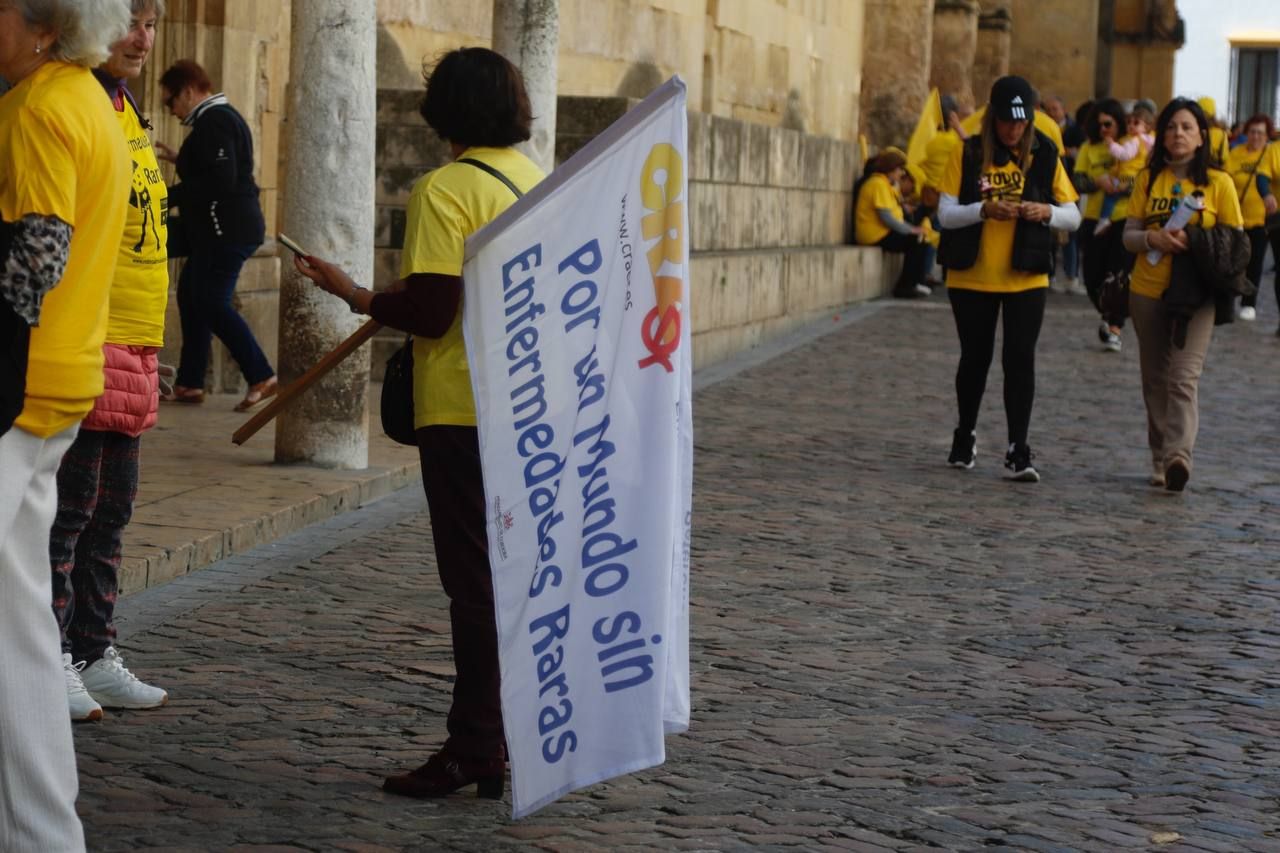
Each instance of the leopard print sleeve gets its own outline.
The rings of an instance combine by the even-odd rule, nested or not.
[[[0,294],[20,317],[33,327],[38,325],[43,298],[61,279],[67,266],[72,227],[56,217],[28,215],[10,225],[6,223],[8,234],[8,251],[0,259]]]

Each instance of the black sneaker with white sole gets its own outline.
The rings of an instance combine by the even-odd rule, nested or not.
[[[953,467],[964,469],[973,469],[976,459],[976,431],[963,432],[960,428],[953,431],[953,442],[947,463]]]
[[[1022,482],[1040,482],[1040,476],[1031,463],[1035,455],[1026,444],[1010,444],[1004,464],[1007,471],[1005,475],[1006,479]]]

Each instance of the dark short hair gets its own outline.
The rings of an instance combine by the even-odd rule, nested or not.
[[[472,47],[449,51],[440,57],[433,68],[423,68],[426,90],[419,111],[429,126],[443,139],[459,145],[505,147],[530,139],[531,107],[520,71],[502,55],[486,48]]]
[[[197,63],[191,60],[183,59],[175,62],[162,74],[159,80],[160,86],[175,95],[190,87],[200,92],[208,92],[212,90],[212,83],[205,69]]]

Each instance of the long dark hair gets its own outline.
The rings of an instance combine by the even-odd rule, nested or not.
[[[1120,102],[1114,98],[1106,98],[1095,103],[1085,123],[1085,131],[1090,142],[1097,144],[1103,141],[1101,133],[1100,117],[1107,114],[1115,123],[1115,140],[1119,140],[1125,134],[1126,120],[1126,113]]]
[[[1208,186],[1210,162],[1208,133],[1209,123],[1204,112],[1196,101],[1183,97],[1177,97],[1165,106],[1158,117],[1154,141],[1148,165],[1151,181],[1168,165],[1169,157],[1165,148],[1164,137],[1169,124],[1176,113],[1183,110],[1190,112],[1196,121],[1201,135],[1201,144],[1194,152],[1188,168],[1188,175],[1195,185]]]
[[[984,173],[990,169],[995,161],[995,153],[998,148],[1007,147],[999,140],[996,130],[996,121],[995,110],[989,106],[983,116],[980,133],[982,149],[982,169]],[[1025,172],[1030,167],[1032,146],[1036,132],[1034,121],[1028,120],[1023,135],[1015,149],[1010,149],[1010,153],[1020,169]]]

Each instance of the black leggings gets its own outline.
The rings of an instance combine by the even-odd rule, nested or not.
[[[994,349],[996,324],[1003,305],[1003,336],[1002,363],[1004,374],[1004,397],[1009,443],[1026,444],[1035,390],[1035,351],[1045,310],[1047,289],[1039,288],[1012,293],[995,293],[949,288],[949,295],[961,348],[961,354],[955,382],[959,409],[959,427],[964,433],[975,429]]]
[[[883,251],[904,254],[904,265],[893,289],[895,295],[910,295],[915,285],[923,283],[926,275],[925,263],[927,259],[928,245],[924,243],[914,234],[903,234],[891,232],[877,244]]]
[[[1243,297],[1241,301],[1242,306],[1256,306],[1260,293],[1264,262],[1268,242],[1265,227],[1259,226],[1247,229],[1246,233],[1250,239],[1251,253],[1250,259],[1246,273],[1246,279],[1256,287],[1255,295]],[[1277,295],[1280,295],[1280,273],[1276,278]]]

